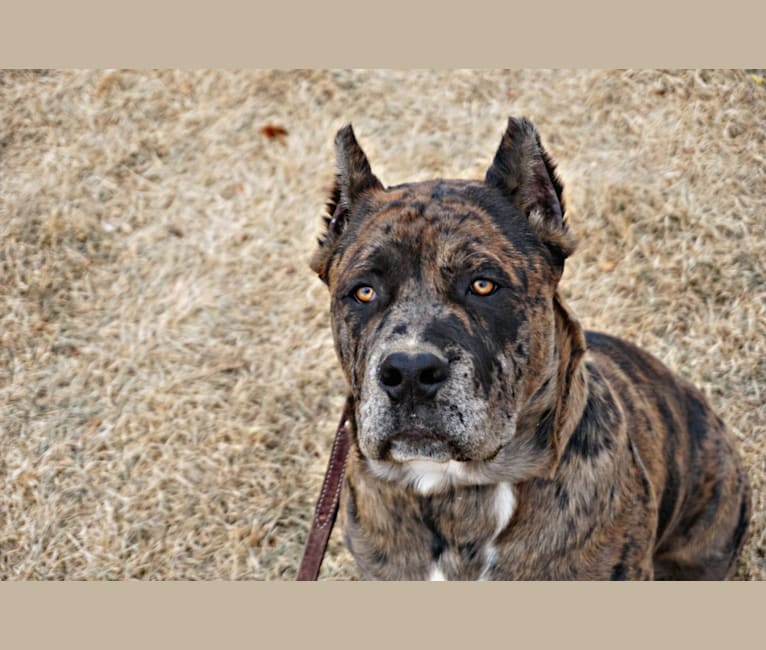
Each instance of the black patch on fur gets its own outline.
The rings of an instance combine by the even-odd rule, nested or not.
[[[425,327],[423,334],[423,340],[436,346],[439,350],[444,351],[460,347],[467,351],[473,362],[479,384],[483,390],[485,398],[489,398],[493,368],[498,364],[496,346],[489,347],[485,338],[469,334],[461,320],[456,315],[450,315],[444,318],[435,319]]]
[[[433,501],[431,497],[426,497],[421,500],[421,515],[423,523],[431,534],[431,543],[430,547],[432,559],[437,562],[448,546],[448,542],[437,526],[433,505]]]
[[[585,332],[586,343],[589,348],[606,352],[618,366],[634,383],[641,384],[645,383],[648,375],[653,374],[653,369],[647,366],[644,361],[641,350],[632,344],[603,333],[590,331]]]
[[[626,567],[624,563],[620,562],[612,566],[612,572],[609,580],[615,581],[625,580],[626,576]]]
[[[406,335],[408,328],[407,323],[403,322],[400,322],[393,328],[392,333],[395,335]]]
[[[548,409],[543,415],[539,424],[535,432],[534,438],[535,446],[539,449],[545,449],[549,447],[551,430],[553,426],[554,418],[554,409]]]
[[[708,429],[706,416],[707,410],[702,402],[693,394],[689,393],[687,396],[687,425],[690,436],[698,446],[706,439]]]
[[[398,288],[404,281],[411,278],[417,280],[421,277],[421,257],[415,243],[397,240],[391,240],[382,245],[378,245],[365,261],[365,266],[379,274],[386,280],[387,285]]]
[[[735,553],[739,550],[748,527],[749,495],[746,490],[741,502],[738,522],[733,535],[732,544],[732,549]]]
[[[448,189],[443,182],[439,181],[434,186],[431,195],[431,200],[438,200],[443,198],[449,194],[449,190]]]
[[[674,513],[680,489],[678,481],[677,470],[673,462],[673,468],[669,467],[664,490],[662,496],[659,508],[657,538],[658,540],[662,539],[666,529]]]
[[[562,460],[568,460],[574,455],[587,459],[593,459],[604,451],[613,448],[613,429],[616,425],[617,419],[617,407],[608,391],[599,396],[592,390],[588,396],[585,408],[581,419],[573,433],[562,456]]]
[[[381,211],[386,211],[397,210],[401,209],[405,207],[405,202],[401,200],[393,200],[384,205]]]
[[[627,575],[627,567],[626,563],[629,553],[633,549],[635,542],[632,538],[628,538],[621,548],[620,561],[612,567],[612,572],[610,580],[625,580]]]
[[[659,412],[662,419],[665,430],[664,452],[666,471],[665,486],[662,495],[659,508],[657,540],[661,540],[676,510],[681,488],[681,480],[679,468],[676,459],[676,451],[677,439],[676,435],[677,421],[668,405],[662,398],[658,397],[656,403]]]
[[[590,330],[585,331],[586,346],[596,349],[613,348],[617,344],[621,343],[621,341],[609,335],[603,333]]]
[[[468,542],[470,543],[463,544],[459,546],[459,551],[462,558],[467,561],[472,561],[476,558],[478,551],[478,544],[475,542]]]
[[[518,280],[518,283],[522,293],[525,294],[528,292],[529,286],[528,277],[526,272],[523,267],[518,267],[515,269]]]

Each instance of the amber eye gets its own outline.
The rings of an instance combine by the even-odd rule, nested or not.
[[[361,286],[355,290],[354,295],[356,299],[360,302],[365,303],[369,303],[373,301],[376,297],[376,292],[372,287],[368,286]]]
[[[489,280],[485,279],[477,279],[472,282],[471,287],[471,292],[479,296],[487,296],[491,294],[495,291],[496,287],[495,283]]]

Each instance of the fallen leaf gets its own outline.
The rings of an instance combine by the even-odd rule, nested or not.
[[[288,135],[288,131],[282,126],[274,124],[268,124],[261,128],[261,133],[266,137],[270,139],[275,139],[282,138]]]
[[[615,269],[617,264],[615,261],[609,260],[604,260],[598,264],[598,269],[603,272],[609,272]]]

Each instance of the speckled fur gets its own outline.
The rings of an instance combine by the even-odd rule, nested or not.
[[[731,435],[700,392],[644,351],[608,335],[584,332],[557,292],[558,281],[575,243],[566,223],[560,182],[535,130],[528,121],[511,119],[485,181],[437,180],[385,188],[374,175],[349,126],[339,132],[336,142],[339,173],[328,204],[332,217],[311,266],[331,289],[333,331],[338,355],[354,399],[353,443],[341,500],[340,515],[346,542],[364,574],[377,579],[719,579],[730,576],[747,528],[749,505],[748,483]],[[384,357],[401,351],[433,354],[449,362],[450,376],[433,399],[393,405],[377,380]],[[423,459],[439,463],[454,461],[445,480],[413,480]],[[491,297],[478,298],[466,290],[472,278],[488,276],[500,287]],[[360,306],[350,296],[360,283],[374,286],[378,296],[373,304]]]

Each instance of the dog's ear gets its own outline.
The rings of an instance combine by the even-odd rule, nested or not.
[[[337,172],[327,200],[326,207],[328,215],[325,219],[327,229],[324,237],[319,240],[319,249],[312,258],[311,268],[327,283],[327,264],[335,244],[345,228],[349,217],[362,196],[369,191],[383,189],[383,185],[372,172],[368,159],[357,141],[351,125],[349,124],[338,131],[335,138],[335,145]]]
[[[570,232],[566,223],[564,203],[562,197],[563,186],[555,171],[555,165],[541,144],[539,136],[531,122],[524,118],[518,119],[511,117],[492,164],[486,173],[485,182],[501,190],[521,214],[525,216],[542,241],[552,252],[554,261],[563,266],[564,259],[574,252],[576,240]]]
[[[356,139],[352,126],[350,124],[338,131],[335,138],[336,163],[338,171],[337,180],[339,204],[347,210],[352,210],[359,197],[368,190],[379,189],[383,187],[377,177],[373,174],[367,158]]]

